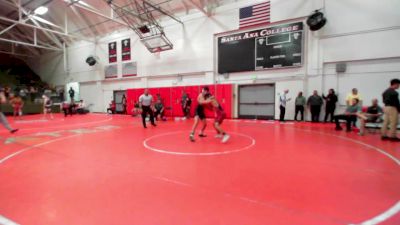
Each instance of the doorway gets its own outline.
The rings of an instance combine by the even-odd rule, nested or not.
[[[126,101],[126,91],[114,91],[114,98],[113,98],[116,104],[116,113],[122,114],[126,114],[126,108],[125,106],[124,108],[124,103],[123,96],[125,96],[125,105],[126,107],[127,102]]]
[[[246,119],[263,119],[265,120],[270,119],[274,119],[275,113],[275,84],[258,84],[254,85],[239,85],[239,118]]]

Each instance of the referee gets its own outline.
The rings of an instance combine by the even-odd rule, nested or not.
[[[151,123],[153,126],[157,126],[156,125],[154,121],[154,117],[152,107],[153,99],[152,95],[149,94],[149,90],[147,89],[145,89],[143,94],[139,97],[139,106],[141,110],[141,113],[143,125],[144,128],[147,128],[146,123],[146,118],[147,114],[149,114]]]

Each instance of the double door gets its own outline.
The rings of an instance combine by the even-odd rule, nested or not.
[[[256,85],[239,85],[239,118],[248,119],[274,119],[275,111],[275,84],[258,84]]]

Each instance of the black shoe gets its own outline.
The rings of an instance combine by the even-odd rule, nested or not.
[[[154,123],[150,124],[155,127],[158,126]]]
[[[18,131],[20,129],[13,129],[9,132],[12,133],[14,133]]]
[[[383,141],[388,140],[389,140],[389,137],[385,136],[381,136],[381,140],[385,140]]]
[[[336,129],[334,130],[339,131],[343,130],[343,128],[339,126],[339,127],[334,128]]]
[[[195,142],[194,135],[192,133],[189,137],[189,138],[191,142]]]
[[[351,129],[346,129],[346,132],[351,132],[353,130]]]
[[[142,126],[145,128],[147,128],[147,126]]]
[[[400,142],[400,138],[396,137],[390,137],[389,140],[393,142]]]
[[[208,136],[204,134],[200,134],[197,136],[202,137],[206,137]]]

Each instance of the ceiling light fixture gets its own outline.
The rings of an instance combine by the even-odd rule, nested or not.
[[[43,15],[48,12],[48,8],[44,6],[41,6],[37,8],[34,10],[34,13],[37,15]]]

